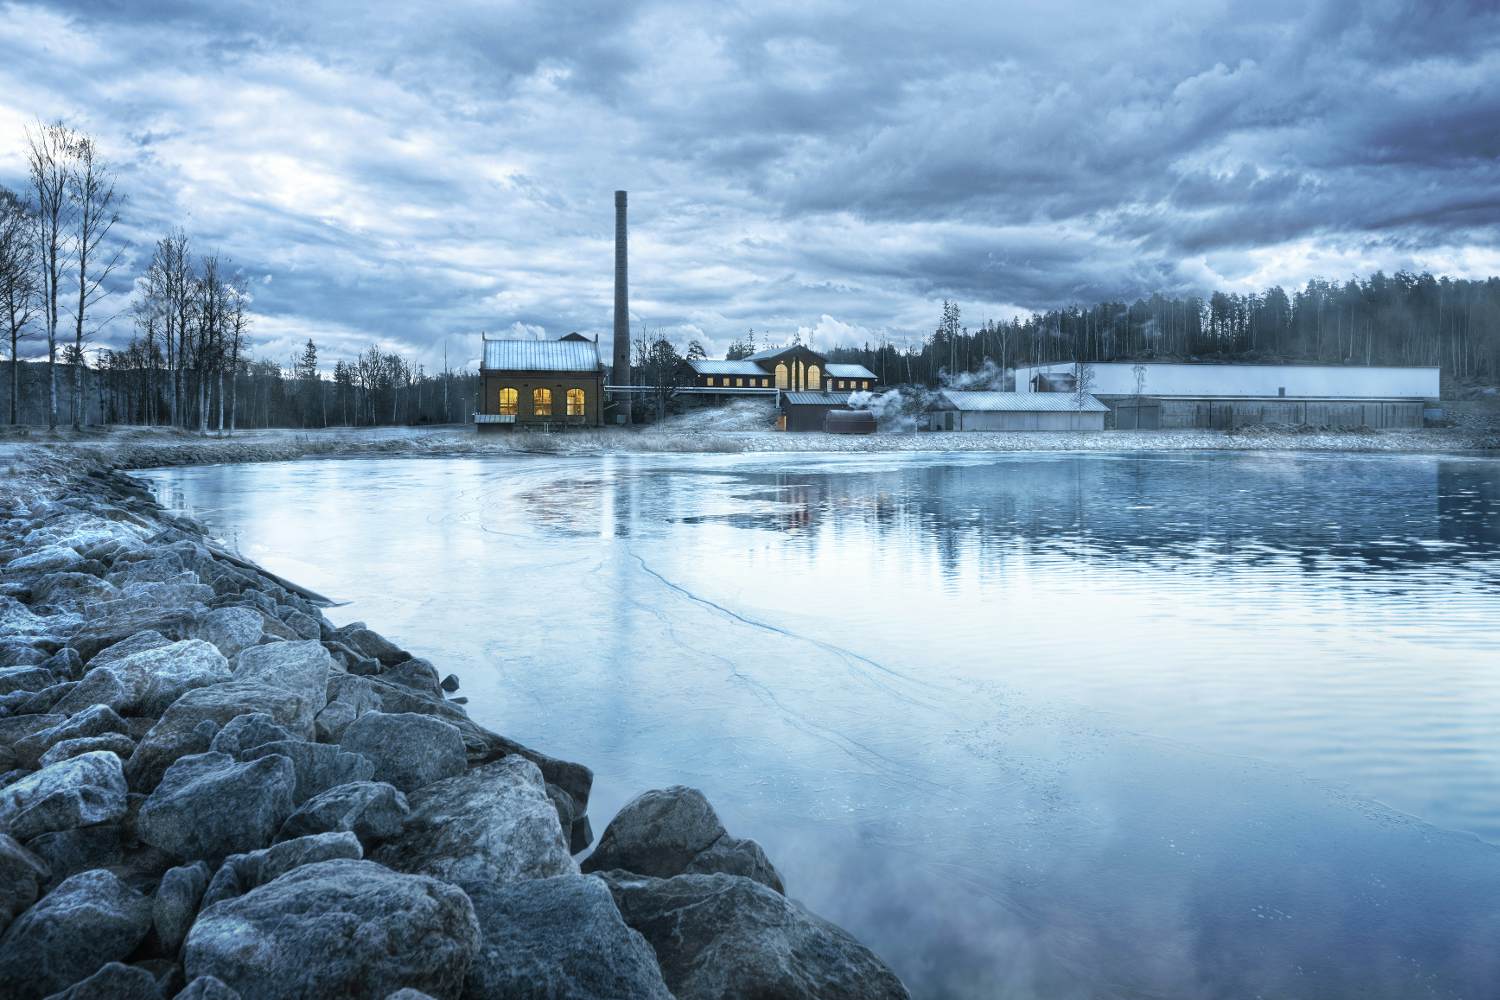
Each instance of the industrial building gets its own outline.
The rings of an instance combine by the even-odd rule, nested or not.
[[[1087,364],[1086,389],[1108,407],[1108,425],[1120,429],[1191,428],[1227,429],[1239,426],[1270,425],[1389,428],[1421,427],[1425,409],[1439,397],[1439,368],[1277,364],[1241,364],[1110,362]],[[1066,362],[1016,369],[1016,384],[1019,389],[1051,394],[1072,394],[1075,386],[1075,364]]]
[[[696,389],[713,390],[727,395],[772,394],[776,391],[845,392],[872,389],[878,382],[877,376],[862,365],[830,363],[825,356],[803,345],[793,345],[763,350],[737,360],[696,359],[685,362],[691,386]]]
[[[838,393],[794,390],[779,393],[778,404],[777,429],[785,431],[825,431],[827,415],[832,411],[849,411],[849,393]]]
[[[983,431],[1080,431],[1103,430],[1108,407],[1087,393],[1080,398],[1076,393],[1027,392],[962,391],[944,389],[937,392],[926,408],[927,430]]]
[[[602,426],[603,371],[596,342],[571,333],[558,341],[484,339],[480,375],[480,399],[473,419],[479,432],[518,427],[564,428]]]

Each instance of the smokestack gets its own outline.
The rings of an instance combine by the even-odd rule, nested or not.
[[[630,369],[630,327],[628,315],[627,230],[627,193],[623,190],[615,192],[615,266],[614,309],[613,383],[617,385],[630,385],[632,381]],[[626,394],[624,413],[629,413],[629,398]]]

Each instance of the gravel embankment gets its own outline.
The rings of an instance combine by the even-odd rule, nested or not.
[[[591,842],[588,768],[528,749],[473,723],[454,694],[458,679],[358,623],[334,629],[313,595],[213,546],[201,524],[166,513],[119,466],[290,458],[314,454],[427,453],[440,433],[385,437],[273,435],[212,442],[165,434],[111,435],[61,446],[0,445],[0,995],[10,998],[486,998],[906,997],[899,979],[863,946],[786,897],[778,871],[755,842],[729,835],[702,794],[682,787],[648,792],[621,809],[581,867],[576,858]]]

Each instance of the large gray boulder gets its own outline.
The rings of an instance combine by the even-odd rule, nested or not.
[[[343,729],[339,743],[345,750],[364,755],[374,764],[374,779],[388,782],[404,792],[409,792],[440,780],[462,774],[467,763],[462,734],[452,725],[430,716],[411,713],[390,714],[371,711],[360,716]]]
[[[336,786],[309,799],[289,817],[276,837],[281,840],[328,832],[351,832],[367,847],[400,834],[410,813],[409,803],[403,793],[387,782],[357,781]]]
[[[263,631],[261,615],[254,611],[241,607],[215,608],[202,616],[194,625],[192,631],[195,637],[213,643],[226,658],[233,659],[244,649],[254,646],[260,641]]]
[[[479,942],[479,928],[469,899],[461,890],[431,878],[398,874],[369,861],[335,860],[303,866],[249,892],[206,908],[192,927],[183,952],[187,977],[213,976],[244,996],[265,1000],[322,997],[381,1000],[402,987],[416,988],[440,1000],[458,998]]]
[[[177,955],[195,918],[211,875],[209,864],[200,860],[191,864],[172,868],[163,875],[152,902],[152,919],[161,953],[171,956]]]
[[[295,770],[290,760],[278,754],[243,764],[222,753],[209,752],[185,757],[171,765],[141,808],[136,825],[140,840],[179,858],[216,860],[230,854],[252,851],[267,845],[292,811]]]
[[[202,899],[202,907],[206,908],[218,902],[241,895],[296,868],[323,861],[342,859],[360,860],[363,856],[362,846],[351,832],[329,832],[287,840],[261,850],[228,856],[214,875]]]
[[[318,641],[287,641],[271,643],[242,650],[235,658],[234,673],[236,681],[252,681],[279,687],[297,694],[307,703],[307,717],[298,720],[297,729],[310,735],[313,718],[325,705],[329,674],[333,668],[332,658]]]
[[[214,976],[199,976],[188,983],[186,987],[175,996],[172,1000],[243,1000],[239,993]]]
[[[54,994],[46,1000],[162,1000],[162,993],[156,978],[146,969],[117,962],[112,962],[105,965],[92,975],[61,992]]]
[[[169,609],[146,600],[138,604],[117,600],[102,606],[67,638],[67,645],[78,650],[86,663],[92,663],[94,655],[109,647],[144,632],[154,631],[173,641],[189,638],[198,616],[208,609],[201,606]]]
[[[32,692],[39,691],[59,682],[59,678],[49,670],[41,666],[19,666],[0,669],[0,696],[19,691]]]
[[[194,639],[140,651],[102,666],[90,666],[82,681],[54,706],[56,711],[69,714],[96,704],[107,705],[123,715],[158,715],[187,691],[231,680],[231,675],[226,658],[212,644]]]
[[[125,861],[126,853],[125,844],[126,834],[123,820],[63,830],[50,831],[26,840],[26,848],[38,857],[48,866],[50,874],[47,890],[73,874],[94,869],[121,866]]]
[[[85,559],[75,550],[65,545],[49,545],[10,561],[5,567],[8,574],[34,573],[38,574],[60,572],[82,563]]]
[[[86,663],[91,667],[102,667],[143,651],[172,644],[173,641],[154,629],[148,629],[136,633],[96,652]]]
[[[23,847],[11,836],[0,833],[0,932],[4,931],[15,917],[27,909],[39,896],[42,887],[49,881],[50,871],[45,862]]]
[[[118,589],[106,581],[89,573],[63,572],[49,575],[34,583],[31,589],[31,601],[34,606],[45,606],[74,611],[82,610],[97,603],[117,599],[120,595]]]
[[[577,873],[577,867],[569,851],[537,766],[519,757],[510,757],[428,786],[407,795],[412,811],[401,834],[375,851],[373,858],[398,870],[434,876],[465,888]]]
[[[481,886],[469,891],[481,929],[482,943],[465,983],[464,997],[469,1000],[503,997],[512,1000],[549,1000],[564,997],[574,1000],[671,1000],[653,951],[639,933],[626,926],[604,882],[591,876],[566,875],[499,886]]]
[[[38,1000],[84,979],[109,962],[122,961],[131,954],[149,931],[151,916],[149,901],[107,870],[94,870],[71,876],[13,922],[0,939],[0,982],[11,1000]]]
[[[0,829],[23,841],[50,831],[67,830],[116,820],[125,814],[127,789],[119,756],[107,751],[94,751],[54,764],[0,789]]]
[[[181,756],[206,750],[214,733],[203,740],[199,726],[208,722],[214,732],[242,714],[265,713],[294,736],[310,738],[313,711],[304,697],[290,690],[253,681],[236,680],[190,691],[174,702],[141,740],[127,767],[127,775],[133,788],[144,791],[154,787],[170,764]]]
[[[580,866],[584,872],[620,870],[662,878],[688,873],[708,874],[721,873],[747,876],[780,892],[784,890],[782,878],[756,842],[730,836],[706,797],[696,788],[675,786],[646,792],[625,805],[604,831],[593,854]]]
[[[910,996],[898,977],[871,952],[846,932],[757,881],[734,875],[682,875],[663,880],[615,871],[604,876],[623,918],[653,946],[664,979],[677,1000],[759,1000],[766,997],[817,998],[821,1000],[905,1000]]]
[[[239,756],[241,760],[254,760],[274,754],[283,755],[292,761],[296,774],[293,802],[298,805],[331,788],[351,782],[370,780],[374,775],[375,765],[362,754],[346,752],[337,746],[296,740],[281,740],[260,745],[241,752]]]

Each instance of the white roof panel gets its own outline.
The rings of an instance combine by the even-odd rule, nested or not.
[[[1158,363],[1140,363],[1145,375],[1139,389],[1140,395],[1156,397],[1269,397],[1359,399],[1437,398],[1439,394],[1439,369],[1432,367],[1376,367],[1372,366]],[[1136,395],[1137,389],[1136,363],[1130,362],[1091,363],[1092,377],[1091,392],[1101,395]],[[1071,374],[1072,362],[1017,369],[1016,386],[1028,386],[1036,373]]]
[[[600,368],[597,347],[592,341],[570,340],[545,341],[537,340],[485,340],[482,368],[486,370],[595,372]]]
[[[955,409],[963,411],[1056,412],[1107,412],[1108,407],[1087,393],[1080,402],[1073,393],[967,391],[941,390],[939,395]]]

